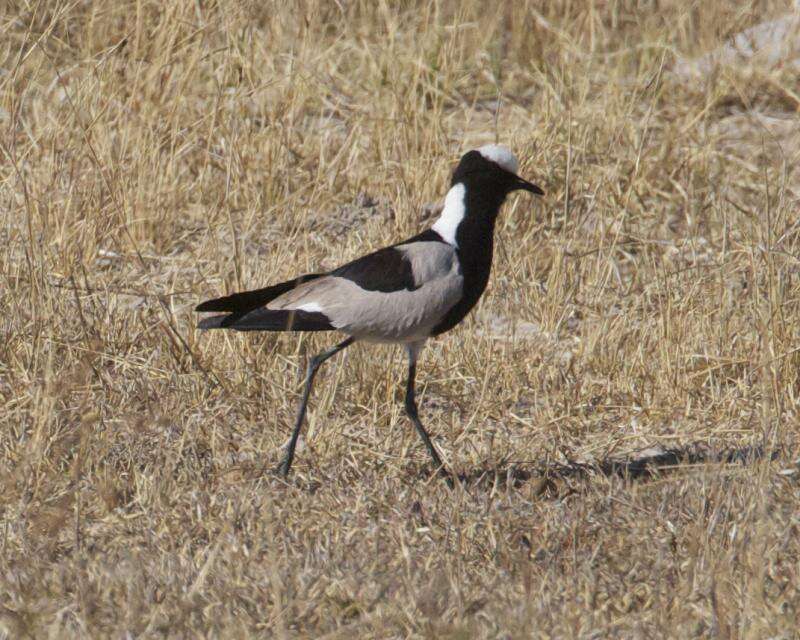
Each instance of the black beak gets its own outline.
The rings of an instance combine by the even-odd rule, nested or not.
[[[537,195],[544,195],[543,190],[539,187],[516,175],[516,180],[512,187],[511,187],[510,191],[520,190],[524,190]]]

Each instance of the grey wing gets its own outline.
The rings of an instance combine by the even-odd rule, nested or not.
[[[431,241],[418,241],[395,246],[410,266],[413,279],[413,287],[390,291],[368,290],[346,277],[330,275],[303,284],[268,303],[267,309],[296,310],[325,314],[334,328],[363,340],[402,342],[423,339],[429,336],[432,329],[462,297],[463,279],[454,248],[444,243]]]

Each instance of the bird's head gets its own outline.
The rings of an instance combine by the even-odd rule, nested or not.
[[[446,196],[440,216],[432,228],[447,242],[455,246],[477,245],[481,243],[490,244],[496,218],[507,195],[515,190],[524,190],[540,196],[544,192],[537,186],[517,175],[519,162],[506,146],[490,144],[468,152],[462,156],[453,174],[451,187]]]
[[[469,190],[490,191],[502,200],[510,193],[517,190],[524,190],[537,195],[543,195],[542,189],[517,175],[519,164],[517,159],[507,146],[495,144],[488,144],[468,152],[462,156],[453,174],[452,181],[452,186],[461,183]]]

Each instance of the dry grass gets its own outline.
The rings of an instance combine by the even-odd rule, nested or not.
[[[787,1],[517,2],[489,12],[486,2],[137,2],[13,1],[3,7],[0,46],[0,260],[3,339],[0,345],[0,628],[10,638],[71,637],[794,638],[800,614],[800,492],[797,460],[800,264],[798,85],[795,67],[747,59],[695,80],[675,73],[677,63],[712,50],[733,34],[787,10]],[[191,306],[203,298],[336,264],[422,229],[421,205],[439,198],[460,152],[494,138],[513,146],[523,160],[522,174],[547,188],[543,202],[514,197],[502,214],[492,283],[478,310],[462,327],[430,345],[421,362],[421,411],[447,462],[471,482],[452,491],[428,473],[426,453],[400,411],[404,363],[399,349],[356,346],[322,370],[312,402],[307,439],[288,485],[260,471],[275,464],[290,427],[305,359],[333,337],[199,334]],[[610,462],[653,445],[676,450],[667,469],[622,471]]]

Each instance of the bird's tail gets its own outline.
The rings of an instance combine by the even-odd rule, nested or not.
[[[251,311],[263,306],[279,296],[295,288],[301,284],[318,278],[325,274],[307,274],[292,280],[260,289],[238,293],[206,301],[200,304],[194,310],[198,312],[228,312],[241,313]]]
[[[271,310],[262,307],[251,311],[217,315],[205,318],[198,323],[198,329],[231,329],[241,331],[323,331],[336,329],[330,323],[329,319],[323,313],[298,310]]]
[[[322,274],[308,274],[292,280],[261,289],[238,293],[206,301],[196,307],[196,312],[228,312],[223,314],[205,318],[198,323],[199,329],[217,329],[224,328],[245,331],[320,331],[335,329],[323,313],[299,310],[272,310],[264,307],[271,301],[301,284],[319,278]]]

